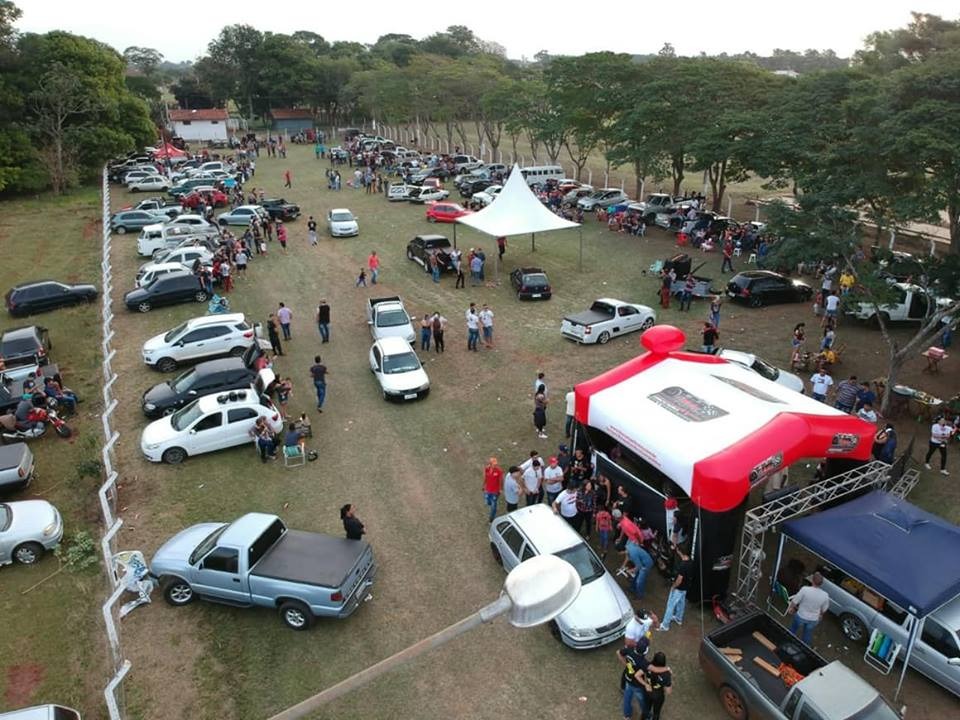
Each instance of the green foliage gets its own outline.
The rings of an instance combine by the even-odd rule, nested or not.
[[[99,561],[97,545],[88,531],[80,531],[75,534],[66,542],[57,547],[54,552],[68,570],[74,572],[80,572],[97,565]]]

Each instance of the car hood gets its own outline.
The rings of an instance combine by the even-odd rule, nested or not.
[[[217,529],[223,526],[227,523],[203,523],[192,526],[181,531],[169,539],[156,551],[149,564],[152,571],[157,574],[167,569],[177,570],[187,563],[190,556],[199,543]]]
[[[623,621],[623,617],[631,608],[630,602],[609,572],[605,572],[602,577],[582,586],[578,596],[566,610],[558,616],[557,621],[560,627],[580,629],[592,629],[608,625],[618,621]]]
[[[378,377],[383,388],[388,391],[398,392],[411,390],[415,390],[430,383],[428,377],[424,370],[421,368],[414,371],[404,373],[390,374],[380,373]]]
[[[166,333],[162,333],[154,336],[149,339],[143,344],[142,351],[145,353],[151,353],[168,345],[164,339]]]
[[[151,403],[158,406],[162,405],[175,398],[177,394],[173,389],[167,381],[156,384],[144,393],[143,398],[144,403]]]
[[[376,326],[374,331],[377,338],[396,337],[404,338],[407,342],[413,342],[415,338],[415,334],[411,323],[406,324],[386,327]]]
[[[141,445],[151,445],[168,440],[177,432],[172,428],[171,419],[172,416],[166,416],[149,423],[143,430],[141,436]]]
[[[145,288],[137,288],[124,294],[124,299],[125,303],[135,303],[150,297],[150,295]]]
[[[351,231],[356,230],[358,226],[357,222],[355,220],[351,221],[330,221],[330,227],[337,231]]]
[[[26,535],[40,536],[45,527],[58,522],[59,518],[58,512],[49,502],[42,500],[30,500],[10,503],[9,506],[12,519],[8,532],[10,537],[22,537]]]

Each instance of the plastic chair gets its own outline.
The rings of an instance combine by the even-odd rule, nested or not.
[[[757,262],[757,254],[755,253],[751,253],[748,258],[747,263],[750,264],[756,264]]]
[[[296,445],[292,446],[284,446],[283,450],[284,466],[288,468],[293,467],[297,467],[305,465],[306,461],[306,455],[303,449],[300,445]]]
[[[742,254],[742,248],[738,246],[734,248],[733,255],[739,258]]]

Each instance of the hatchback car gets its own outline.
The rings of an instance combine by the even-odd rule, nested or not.
[[[346,237],[357,236],[359,232],[358,220],[349,209],[343,208],[336,208],[329,211],[327,215],[328,231],[332,237]]]
[[[455,203],[433,202],[428,207],[426,213],[426,219],[430,222],[446,222],[451,223],[456,222],[457,218],[472,214],[472,212]]]
[[[0,355],[4,360],[6,368],[3,375],[8,378],[20,379],[36,369],[49,363],[49,352],[52,348],[49,332],[47,328],[38,326],[28,326],[5,330],[0,338]],[[17,370],[22,369],[22,374]]]
[[[232,390],[248,389],[256,383],[259,374],[242,358],[224,358],[200,363],[170,380],[159,383],[145,392],[142,397],[141,406],[145,416],[152,419],[171,414],[193,400],[206,395],[217,394]],[[264,378],[259,389],[261,391],[268,387],[273,376],[272,371],[264,370],[260,373],[269,373],[269,378]],[[257,346],[250,346],[247,353],[259,355],[263,352]]]
[[[110,228],[112,232],[119,234],[141,230],[146,226],[160,222],[169,218],[166,214],[160,211],[138,210],[129,210],[115,213],[110,219]]]
[[[449,196],[449,191],[428,185],[423,185],[414,188],[408,192],[407,199],[414,204],[427,204],[425,203],[446,200]]]
[[[574,602],[553,621],[553,628],[565,645],[575,649],[595,648],[617,641],[623,634],[634,613],[631,603],[617,583],[591,548],[567,522],[544,504],[534,504],[496,518],[490,526],[489,539],[494,559],[508,572],[524,561],[539,555],[552,554],[564,560],[574,567],[581,579],[582,587]]]
[[[143,454],[148,461],[175,464],[183,462],[187,457],[251,443],[252,437],[251,433],[258,418],[263,417],[271,430],[278,434],[283,428],[282,416],[269,399],[251,390],[237,390],[198,398],[174,413],[154,421],[143,430],[140,445]]]
[[[385,400],[414,400],[426,397],[429,391],[429,379],[416,354],[405,339],[398,337],[388,337],[375,341],[369,352],[370,368],[379,383],[382,395]]]
[[[609,207],[613,205],[630,202],[629,198],[622,190],[615,188],[605,188],[596,191],[584,197],[580,198],[577,202],[577,206],[584,211],[592,211]]]
[[[264,349],[270,349],[270,342],[260,338],[260,323],[249,324],[242,313],[233,313],[204,316],[190,319],[165,333],[154,336],[143,344],[142,355],[145,364],[163,372],[171,372],[181,363],[225,355],[242,356],[251,345],[258,344]]]
[[[258,205],[242,205],[228,212],[222,213],[217,219],[220,226],[246,226],[250,225],[252,219],[256,217],[262,222],[266,221],[269,217],[268,212]]]
[[[92,284],[68,284],[50,280],[19,284],[6,293],[5,300],[6,308],[11,315],[22,316],[95,300],[99,294],[97,290]]]
[[[512,285],[516,291],[518,299],[550,299],[552,295],[552,289],[546,274],[542,269],[535,267],[522,267],[512,271],[510,276]]]
[[[158,306],[169,305],[190,302],[204,303],[209,299],[206,291],[200,284],[198,278],[192,275],[180,275],[172,274],[157,279],[149,285],[129,291],[124,296],[124,303],[129,310],[145,313]]]
[[[0,566],[14,562],[29,565],[37,563],[45,551],[54,549],[59,543],[63,534],[63,522],[60,514],[54,506],[43,500],[29,500],[7,503],[0,503]]]
[[[776,272],[760,270],[740,272],[729,281],[727,288],[727,294],[731,299],[747,303],[751,307],[759,307],[764,305],[791,302],[806,302],[812,298],[813,290],[811,286],[799,280],[793,280]]]
[[[144,177],[138,178],[127,182],[127,189],[133,193],[148,191],[165,191],[169,189],[171,183],[167,179],[159,175],[149,175]]]

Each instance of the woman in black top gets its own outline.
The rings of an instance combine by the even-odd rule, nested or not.
[[[643,684],[646,690],[649,707],[645,720],[659,720],[661,711],[667,695],[672,692],[672,674],[670,669],[666,664],[666,658],[664,652],[657,652],[652,661],[646,668]]]
[[[352,504],[346,504],[340,508],[340,515],[346,535],[346,539],[357,540],[361,540],[365,532],[364,525],[354,514],[354,508]]]

